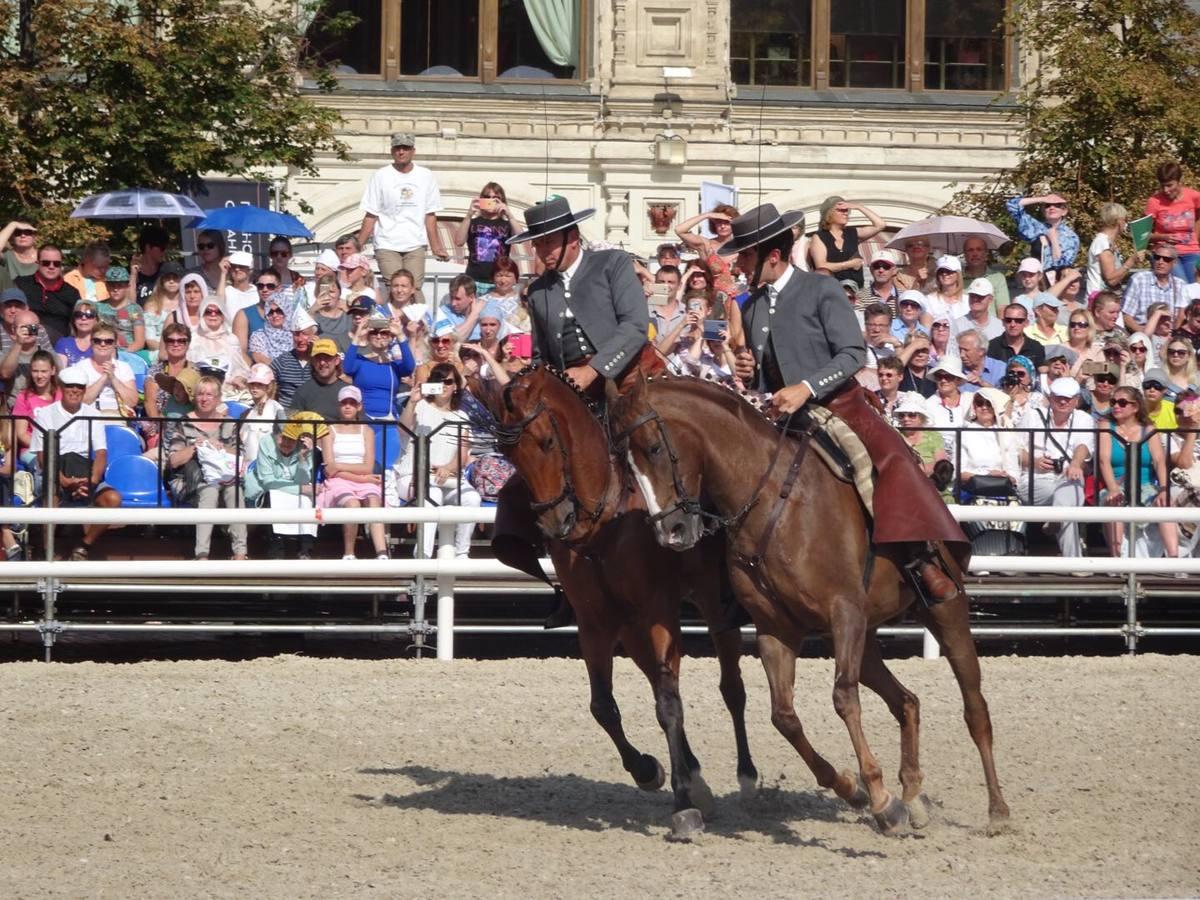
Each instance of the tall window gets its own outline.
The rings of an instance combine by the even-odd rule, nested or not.
[[[926,0],[924,84],[928,90],[1002,90],[1004,82],[1005,40],[997,25],[1004,19],[1005,0]]]
[[[812,0],[733,0],[731,10],[731,64],[733,81],[738,84],[811,86]]]
[[[897,88],[903,87],[905,64],[906,16],[906,0],[836,0],[831,6],[830,33],[829,84],[836,87]]]
[[[1010,0],[731,0],[730,71],[735,84],[803,87],[958,91],[1004,91],[1009,85],[1008,59],[1011,55],[1011,40],[1002,27]]]
[[[478,79],[485,82],[510,79],[571,79],[580,78],[583,36],[583,16],[588,0],[333,0],[333,6],[309,25],[306,33],[314,56],[326,62],[336,61],[342,73],[381,76],[385,78],[415,77]],[[348,29],[339,13],[354,15],[359,22]]]

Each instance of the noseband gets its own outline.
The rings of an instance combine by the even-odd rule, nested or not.
[[[569,458],[556,418],[543,401],[539,400],[535,407],[526,415],[515,423],[507,424],[496,424],[492,429],[498,443],[502,446],[514,446],[520,441],[528,427],[543,414],[547,415],[560,453],[563,488],[558,495],[547,501],[531,501],[530,507],[533,512],[540,513],[555,507],[568,499],[581,518],[591,523],[597,522],[602,514],[611,476],[611,467],[600,497],[592,509],[585,508],[574,487]]]

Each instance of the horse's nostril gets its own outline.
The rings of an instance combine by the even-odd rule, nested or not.
[[[670,540],[674,543],[682,542],[685,530],[683,525],[680,523],[673,526],[670,531]]]

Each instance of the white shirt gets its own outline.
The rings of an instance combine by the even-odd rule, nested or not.
[[[92,451],[106,450],[106,422],[101,421],[83,422],[82,417],[99,417],[100,411],[91,404],[82,404],[76,413],[66,413],[60,400],[35,410],[34,421],[41,428],[33,427],[30,448],[34,453],[43,451],[44,429],[59,431],[59,454],[74,453],[89,456],[89,425],[91,430],[90,447]],[[74,419],[72,424],[62,429]]]
[[[246,290],[239,289],[228,284],[225,289],[225,302],[228,314],[231,318],[239,311],[254,305],[258,302],[258,292],[253,286]]]
[[[989,313],[987,323],[983,325],[976,322],[967,316],[954,319],[951,324],[952,335],[956,338],[965,331],[973,329],[981,331],[989,342],[993,339],[1000,336],[1004,333],[1004,327],[1000,318]]]
[[[1109,250],[1113,251],[1115,265],[1119,267],[1124,263],[1120,252],[1111,243],[1107,235],[1100,231],[1094,238],[1088,250],[1086,274],[1086,289],[1089,294],[1094,292],[1109,289],[1102,277],[1099,258],[1102,252]]]
[[[1054,412],[1031,404],[1026,410],[1019,423],[1019,429],[1031,429],[1033,437],[1033,457],[1031,467],[1035,466],[1037,457],[1044,456],[1057,460],[1072,458],[1077,447],[1082,446],[1087,450],[1087,456],[1092,458],[1095,447],[1095,422],[1089,414],[1077,409],[1073,411],[1064,426],[1054,425]],[[1029,449],[1028,432],[1017,430],[1021,449]],[[1037,476],[1059,477],[1053,472],[1041,472],[1034,468]]]
[[[102,412],[119,412],[119,402],[116,394],[111,384],[106,384],[93,402],[96,407]],[[118,359],[113,359],[114,375],[117,380],[129,383],[135,383],[135,377],[131,367],[126,363]],[[87,374],[88,382],[88,387],[105,378],[104,373],[96,369],[91,360],[85,359],[80,362],[79,366]]]
[[[583,259],[584,253],[582,249],[572,264],[567,269],[563,270],[558,273],[562,281],[564,290],[569,301],[570,293],[570,285],[571,281],[579,269]],[[565,318],[575,319],[575,317],[568,302],[565,312]]]
[[[460,430],[468,439],[471,431],[466,425],[469,421],[465,413],[460,410],[441,410],[425,399],[416,400],[414,411],[414,424],[417,428],[424,426],[433,429],[445,422],[450,423],[442,427],[430,436],[428,454],[430,470],[450,463],[457,459],[460,451]],[[415,449],[410,441],[399,464],[398,472],[403,476],[412,476],[414,471]],[[462,427],[452,424],[456,422],[464,423]]]
[[[952,322],[956,319],[966,316],[970,310],[968,295],[964,292],[958,301],[949,303],[937,292],[926,293],[926,312],[932,315],[935,320],[943,316],[947,318]]]
[[[428,238],[425,226],[426,214],[439,212],[443,208],[439,189],[431,170],[414,164],[408,173],[399,172],[393,165],[385,166],[376,171],[369,181],[361,203],[361,213],[377,216],[373,237],[374,248],[399,252],[407,252],[427,245]]]
[[[947,407],[938,393],[926,399],[925,404],[928,410],[929,426],[936,429],[944,428],[949,429],[962,428],[965,424],[965,414],[971,407],[973,401],[970,393],[961,391],[957,406]],[[953,461],[956,454],[957,431],[939,431],[947,452]]]

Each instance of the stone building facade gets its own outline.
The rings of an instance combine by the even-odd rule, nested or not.
[[[338,105],[353,162],[327,160],[317,178],[291,176],[287,188],[315,207],[310,221],[321,242],[357,227],[362,189],[373,170],[389,161],[390,132],[416,132],[418,161],[437,172],[448,221],[458,220],[486,181],[501,182],[518,211],[553,193],[568,197],[575,208],[597,208],[584,232],[645,253],[672,234],[655,231],[669,215],[675,223],[700,211],[700,181],[734,185],[743,210],[763,201],[806,210],[811,232],[821,200],[836,193],[866,204],[898,228],[942,207],[956,188],[1015,162],[1018,138],[1007,99],[1018,77],[1014,42],[995,29],[1004,12],[1004,0],[878,0],[523,0],[384,0],[373,0],[371,33],[336,47],[344,64],[343,90],[325,101]],[[528,65],[543,49],[531,46],[529,23],[513,19],[541,12],[575,10],[577,55],[564,66]],[[444,47],[431,38],[414,50],[413,31],[442,35],[441,16],[457,12],[469,39],[477,28],[478,39]],[[947,9],[974,14],[949,21]],[[477,19],[461,18],[465,7],[478,11]],[[504,70],[505,55],[520,64]]]

